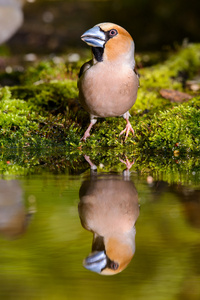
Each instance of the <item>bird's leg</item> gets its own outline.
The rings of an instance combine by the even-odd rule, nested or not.
[[[84,140],[82,141],[86,141],[86,140],[90,135],[90,131],[92,127],[97,121],[97,119],[91,118],[90,124],[86,131],[85,132],[82,138],[81,137],[81,141]]]
[[[126,156],[125,159],[126,157],[126,161],[125,161],[121,159],[119,160],[126,165],[126,168],[123,172],[123,173],[125,180],[129,180],[130,175],[130,171],[129,171],[132,166],[132,164],[133,166],[135,161],[131,162],[133,163],[129,162],[129,161]]]
[[[125,161],[121,159],[119,160],[126,165],[127,170],[129,170],[132,166],[133,164],[134,166],[135,161],[131,162],[129,162],[129,161],[126,156],[126,161]]]
[[[84,156],[85,160],[89,163],[91,170],[97,170],[97,169],[96,165],[91,162],[93,161],[91,161],[89,156],[85,155]]]
[[[129,112],[128,112],[123,115],[123,116],[127,123],[125,129],[122,131],[121,132],[119,136],[125,133],[126,133],[125,140],[126,140],[130,131],[133,133],[134,136],[134,131],[131,124],[129,120],[129,116],[130,116]]]

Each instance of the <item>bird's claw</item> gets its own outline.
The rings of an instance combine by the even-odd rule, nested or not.
[[[87,138],[90,137],[90,131],[92,127],[96,122],[97,120],[96,119],[92,119],[89,126],[85,132],[82,138],[81,137],[81,141],[86,141]]]
[[[89,136],[90,138],[90,134],[86,131],[83,136],[80,140],[80,141],[84,141],[84,143]]]
[[[131,162],[133,163],[129,162],[129,161],[127,157],[126,156],[126,161],[125,161],[121,159],[119,160],[126,165],[127,170],[128,170],[134,165],[135,161]]]
[[[125,140],[126,140],[130,131],[131,131],[134,136],[134,131],[131,124],[129,120],[126,120],[127,122],[125,129],[122,131],[121,132],[119,135],[120,136],[125,133],[126,133]]]

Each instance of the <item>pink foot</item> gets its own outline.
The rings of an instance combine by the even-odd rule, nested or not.
[[[126,140],[130,131],[131,131],[134,136],[134,131],[130,122],[126,117],[126,123],[127,121],[126,128],[122,131],[121,131],[120,135],[118,136],[120,136],[125,133],[126,133],[125,140]]]
[[[126,161],[125,161],[121,159],[119,160],[126,165],[127,170],[129,170],[132,166],[132,164],[133,166],[135,162],[134,160],[131,164],[127,158],[126,156]]]
[[[90,133],[88,132],[91,131],[87,129],[84,134],[82,138],[81,137],[81,141],[86,141],[87,138],[90,137]]]
[[[81,137],[81,141],[84,140],[82,141],[86,141],[86,140],[90,135],[90,131],[92,127],[96,122],[98,120],[94,119],[91,119],[90,125],[89,126],[85,132],[82,138]]]

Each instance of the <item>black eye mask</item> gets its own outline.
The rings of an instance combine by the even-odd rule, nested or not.
[[[103,58],[104,48],[98,47],[92,47],[92,51],[95,58],[98,62],[102,62],[103,60]],[[105,34],[105,38],[106,37],[104,46],[105,48],[105,45],[108,40],[112,38],[118,34],[118,31],[116,29],[113,29],[109,30],[110,31],[105,32],[102,30]]]

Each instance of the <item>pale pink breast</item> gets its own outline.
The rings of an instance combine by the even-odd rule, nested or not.
[[[123,115],[126,112],[132,107],[136,100],[138,87],[138,79],[134,72],[130,69],[127,69],[115,72],[108,69],[106,72],[100,68],[93,66],[85,74],[80,83],[80,101],[85,110],[91,114],[98,117],[111,117]]]

